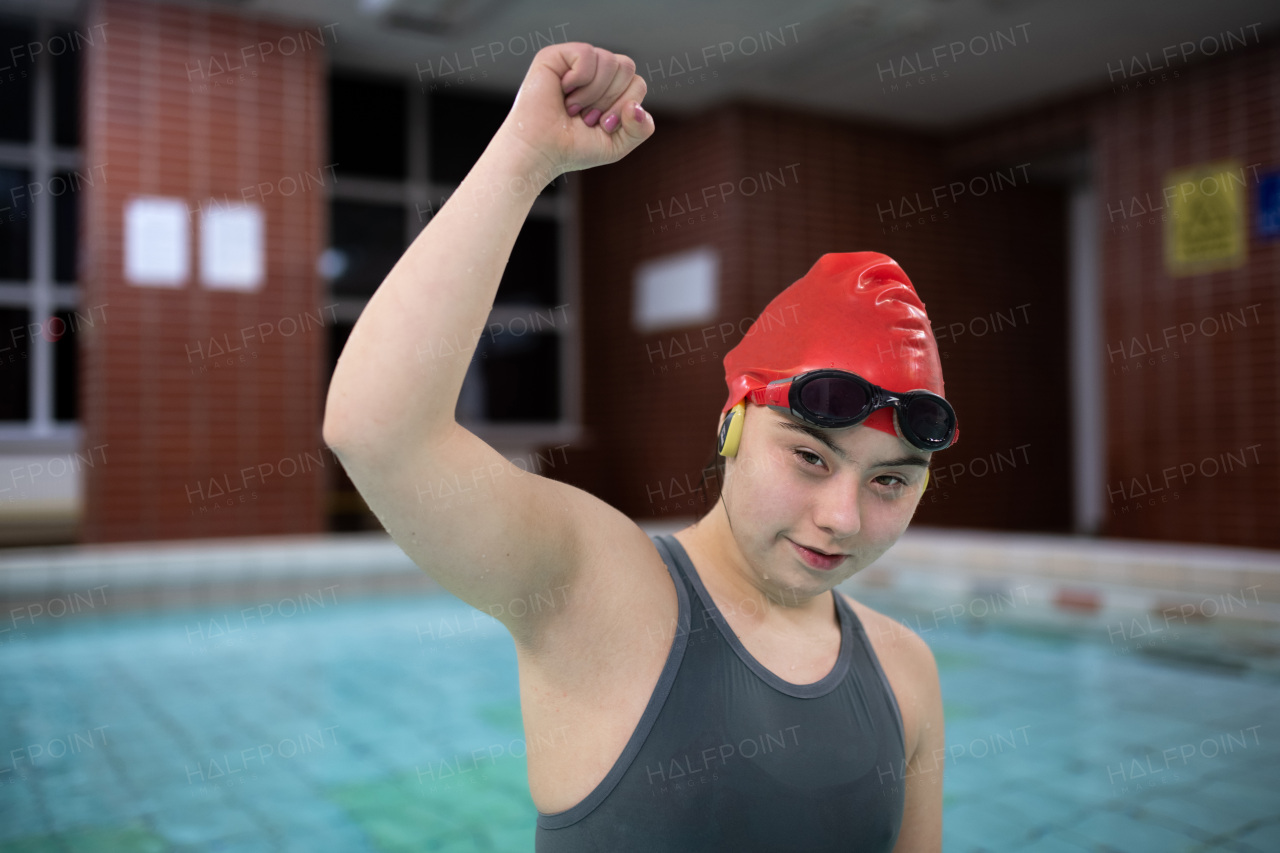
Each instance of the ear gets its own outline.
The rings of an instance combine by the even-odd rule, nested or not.
[[[729,412],[722,415],[720,424],[718,446],[718,451],[722,456],[731,457],[736,455],[740,442],[745,412],[745,401],[740,401]]]

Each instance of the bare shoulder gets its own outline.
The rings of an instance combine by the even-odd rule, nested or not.
[[[841,592],[858,617],[895,695],[902,716],[908,759],[914,754],[922,728],[942,725],[939,676],[933,652],[922,637],[906,625],[869,607]]]
[[[883,666],[887,666],[885,658],[918,666],[927,662],[930,669],[934,668],[934,659],[931,649],[921,636],[904,623],[883,614],[842,592],[843,596],[858,616]]]

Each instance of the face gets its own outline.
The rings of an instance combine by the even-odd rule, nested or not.
[[[812,428],[784,413],[756,405],[747,406],[738,455],[727,460],[722,495],[736,543],[759,584],[819,592],[829,589],[874,562],[897,540],[908,525],[922,495],[930,452],[916,449],[898,437],[861,425],[837,430]]]

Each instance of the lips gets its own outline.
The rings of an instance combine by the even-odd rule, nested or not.
[[[847,555],[840,553],[829,553],[801,545],[788,539],[790,543],[804,562],[810,567],[825,571],[833,569],[843,561]]]

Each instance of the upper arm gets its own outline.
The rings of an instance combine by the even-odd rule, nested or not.
[[[941,850],[942,829],[943,775],[946,755],[944,717],[939,678],[935,659],[930,648],[921,637],[912,633],[907,645],[911,666],[913,690],[911,699],[918,722],[913,752],[906,760],[904,812],[900,832],[894,849],[895,853],[936,853]]]
[[[615,509],[580,489],[535,474],[511,462],[466,429],[456,426],[436,442],[425,441],[393,452],[333,448],[360,494],[397,544],[425,572],[460,599],[500,620],[517,640],[532,644],[541,627],[565,612],[570,601],[569,587],[574,583],[593,538],[610,529],[636,525]]]

